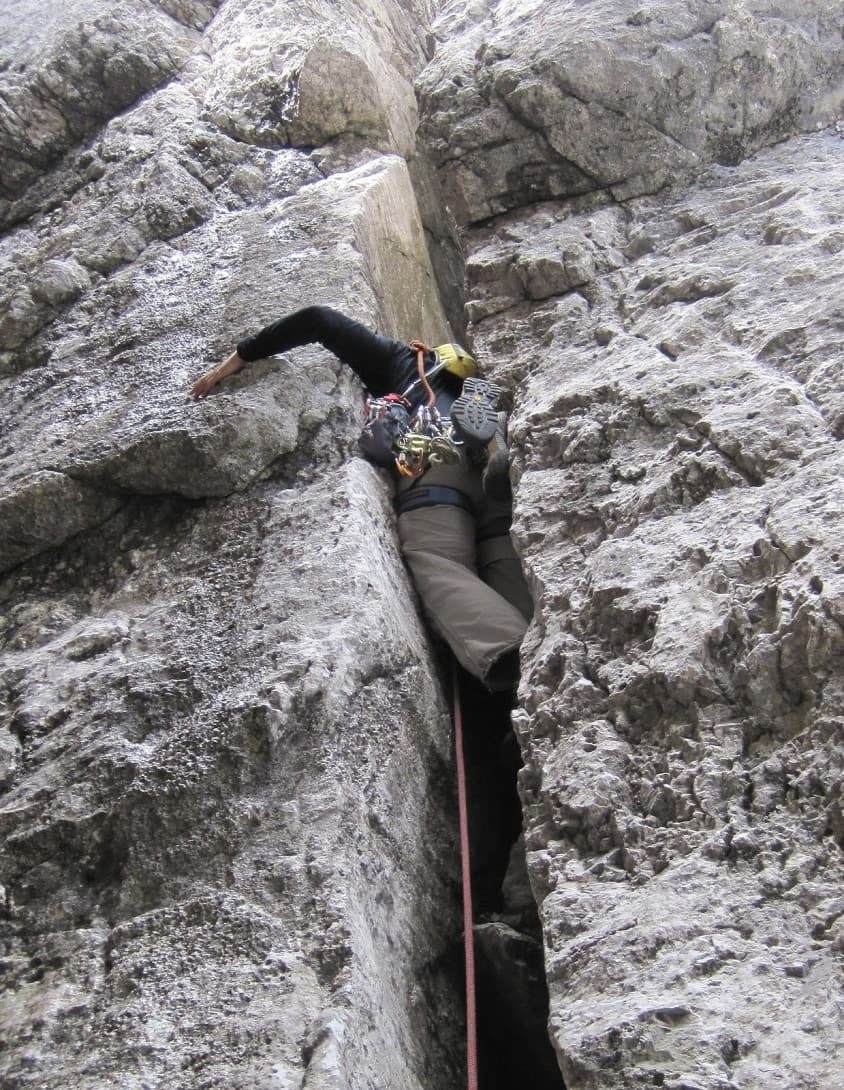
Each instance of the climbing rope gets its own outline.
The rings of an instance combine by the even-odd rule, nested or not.
[[[462,878],[466,1004],[467,1056],[467,1090],[478,1090],[477,1026],[476,1009],[473,919],[467,797],[458,666],[455,659],[453,665],[453,716],[457,779],[460,846]]]
[[[413,340],[410,345],[417,353],[417,368],[420,381],[428,396],[427,404],[429,408],[435,404],[436,396],[428,381],[425,371],[424,364],[424,354],[430,350],[424,342]]]

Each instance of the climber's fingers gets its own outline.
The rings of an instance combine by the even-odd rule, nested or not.
[[[220,381],[232,374],[238,372],[246,365],[236,351],[224,361],[201,376],[194,383],[191,390],[191,395],[195,400],[206,397]]]

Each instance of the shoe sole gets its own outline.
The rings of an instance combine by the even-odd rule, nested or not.
[[[461,394],[453,403],[450,414],[452,423],[456,425],[461,437],[467,444],[481,446],[487,444],[495,435],[498,425],[498,415],[497,406],[501,391],[501,387],[491,381],[474,378],[465,379]]]

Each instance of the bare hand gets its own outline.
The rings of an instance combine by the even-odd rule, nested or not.
[[[207,372],[195,381],[191,390],[192,397],[196,400],[206,397],[225,378],[243,369],[247,365],[235,351],[224,361]]]

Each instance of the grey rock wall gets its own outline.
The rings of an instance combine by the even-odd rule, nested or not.
[[[332,357],[315,350],[256,366],[202,405],[188,400],[190,382],[250,330],[290,308],[320,299],[389,331],[443,339],[446,331],[406,160],[416,123],[411,76],[424,63],[425,5],[230,3],[219,5],[22,5],[8,16],[3,92],[26,131],[8,129],[14,153],[4,193],[0,493],[3,906],[2,1085],[9,1087],[408,1087],[454,1086],[460,1058],[460,1007],[452,951],[459,935],[448,717],[436,669],[395,544],[387,486],[372,468],[352,457],[362,395]],[[119,75],[130,61],[146,82]]]
[[[442,45],[421,80],[423,126],[454,210],[465,225],[467,307],[476,344],[512,397],[517,539],[537,600],[515,721],[527,762],[521,775],[529,869],[544,928],[553,1040],[568,1088],[837,1087],[841,1076],[842,687],[844,578],[841,413],[844,268],[842,261],[842,13],[833,4],[479,4],[449,5],[438,27]]]
[[[540,200],[602,191],[620,201],[655,192],[694,173],[710,161],[734,165],[751,153],[800,131],[827,125],[840,115],[842,54],[840,6],[833,0],[776,3],[697,0],[687,3],[565,0],[540,10],[534,0],[463,0],[446,4],[438,29],[444,44],[420,81],[425,138],[441,169],[450,204],[462,222],[475,222]]]
[[[468,334],[511,404],[516,537],[537,600],[514,721],[526,763],[520,777],[529,876],[542,918],[554,1045],[568,1090],[835,1088],[840,1084],[842,915],[842,436],[844,16],[834,0],[689,3],[378,0],[14,3],[0,12],[0,222],[0,766],[3,1087],[277,1087],[304,1090],[450,1089],[462,1084],[452,769],[439,660],[421,625],[396,546],[386,481],[353,456],[361,392],[328,354],[312,348],[252,366],[200,405],[187,400],[189,383],[245,332],[296,306],[325,301],[401,338]]]

